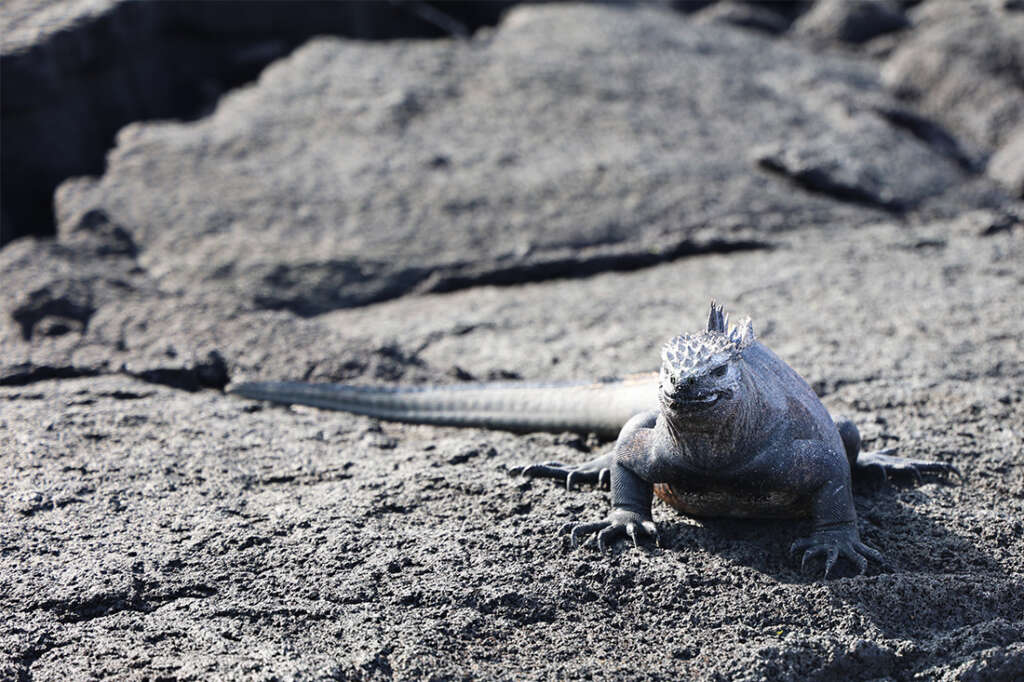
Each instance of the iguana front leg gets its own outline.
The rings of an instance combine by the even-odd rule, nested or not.
[[[853,562],[861,574],[867,569],[867,557],[880,562],[884,559],[879,551],[860,541],[852,495],[851,476],[845,461],[838,453],[828,453],[836,456],[810,456],[806,461],[819,463],[817,478],[822,481],[812,494],[811,510],[814,526],[812,534],[793,543],[790,553],[803,552],[800,570],[804,570],[807,560],[819,555],[825,555],[825,570],[824,575],[826,579],[840,555]],[[813,450],[816,446],[804,443],[803,449]]]
[[[610,468],[610,484],[612,496],[612,509],[606,518],[601,521],[576,525],[570,530],[573,545],[577,545],[581,537],[596,533],[598,546],[602,550],[621,537],[628,537],[638,546],[641,534],[658,540],[657,528],[652,519],[653,482],[651,475],[653,458],[652,445],[652,429],[657,419],[657,411],[637,415],[624,426],[612,454],[613,462]]]
[[[618,539],[628,536],[638,547],[640,534],[659,540],[656,526],[653,521],[651,507],[653,496],[653,485],[623,465],[616,463],[611,469],[612,508],[605,520],[577,525],[571,528],[571,538],[574,546],[579,543],[581,537],[596,532],[598,548],[603,550]]]

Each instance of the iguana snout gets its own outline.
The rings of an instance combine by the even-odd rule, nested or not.
[[[662,405],[673,412],[690,413],[706,410],[722,401],[732,400],[734,393],[733,387],[723,386],[707,377],[689,377],[678,384],[662,384]]]

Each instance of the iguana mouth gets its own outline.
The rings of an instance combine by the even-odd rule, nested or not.
[[[729,397],[732,393],[727,390],[715,390],[684,396],[676,394],[674,395],[665,394],[665,401],[672,410],[692,412],[704,410],[712,406],[724,397]]]

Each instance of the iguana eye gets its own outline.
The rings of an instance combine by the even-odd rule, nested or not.
[[[722,365],[715,368],[710,371],[711,376],[717,377],[721,377],[725,375],[727,371],[727,365]]]

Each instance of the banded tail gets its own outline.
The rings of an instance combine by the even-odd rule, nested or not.
[[[654,373],[634,375],[608,381],[552,384],[521,382],[477,383],[423,386],[372,387],[294,382],[245,382],[229,388],[227,392],[248,398],[287,404],[302,404],[403,422],[456,426],[472,426],[522,432],[534,431],[596,433],[603,438],[614,439],[622,427],[632,416],[658,407],[658,377]]]

